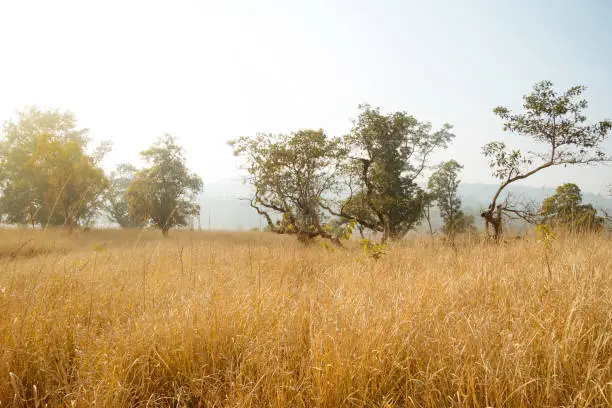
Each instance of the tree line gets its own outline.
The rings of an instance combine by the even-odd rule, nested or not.
[[[241,137],[230,142],[235,154],[246,158],[249,183],[255,188],[249,204],[267,220],[269,230],[283,234],[294,234],[305,243],[319,236],[328,239],[339,246],[345,231],[337,226],[347,225],[350,233],[354,226],[379,233],[382,243],[402,238],[420,222],[427,220],[431,229],[430,217],[432,205],[437,205],[444,223],[443,232],[451,236],[472,228],[473,218],[463,212],[457,192],[461,165],[452,159],[435,167],[429,162],[433,153],[447,148],[455,136],[449,123],[434,131],[430,123],[421,121],[405,112],[382,113],[369,105],[362,105],[350,133],[342,137],[330,137],[321,130],[302,130],[286,135],[260,134],[253,137]],[[543,81],[535,84],[531,93],[524,96],[523,113],[514,113],[504,107],[496,107],[493,112],[502,119],[504,131],[529,138],[543,148],[537,152],[512,149],[500,141],[488,142],[481,150],[489,162],[492,173],[500,183],[487,208],[481,212],[487,233],[497,240],[502,235],[504,218],[518,217],[534,223],[568,224],[571,217],[573,228],[598,228],[604,221],[591,206],[583,205],[579,187],[565,184],[540,208],[534,209],[506,198],[500,203],[501,193],[511,184],[554,166],[583,165],[607,162],[612,159],[601,148],[612,126],[608,119],[588,124],[584,112],[588,104],[582,97],[585,87],[576,85],[561,93],[557,92],[550,81]],[[424,190],[417,182],[426,169],[435,169]]]
[[[162,136],[148,149],[141,152],[141,156],[148,165],[141,170],[130,164],[119,165],[109,176],[101,168],[101,161],[111,148],[110,142],[103,142],[89,153],[90,140],[87,129],[77,129],[75,115],[55,110],[44,111],[36,108],[30,108],[18,113],[16,118],[5,123],[0,144],[0,217],[4,223],[38,226],[88,227],[93,225],[95,217],[102,212],[110,219],[122,227],[156,226],[166,235],[171,227],[187,225],[189,218],[199,215],[199,208],[195,200],[203,186],[201,178],[187,169],[182,149],[177,143],[176,139],[169,135]]]
[[[446,124],[437,129],[404,111],[385,113],[369,105],[361,105],[351,131],[342,137],[330,137],[321,129],[304,129],[288,134],[259,134],[230,141],[234,154],[245,158],[248,183],[254,188],[249,205],[267,221],[269,231],[294,235],[305,244],[321,237],[337,245],[355,229],[377,233],[382,243],[401,239],[420,223],[427,222],[431,233],[431,208],[437,207],[443,221],[442,232],[450,237],[474,228],[474,217],[462,210],[458,190],[462,165],[451,159],[436,165],[431,163],[432,155],[449,147],[455,137],[452,126]],[[143,168],[123,163],[106,175],[100,163],[112,147],[107,141],[92,149],[87,129],[77,129],[75,116],[70,113],[29,108],[5,123],[0,143],[0,221],[7,223],[37,226],[88,227],[100,213],[124,228],[153,225],[167,235],[170,228],[185,225],[200,214],[196,196],[204,189],[201,178],[186,167],[183,149],[174,137],[166,134],[140,155],[147,165]],[[502,119],[504,131],[529,138],[543,148],[537,152],[515,150],[498,141],[487,144],[481,149],[500,185],[487,207],[481,213],[487,233],[497,240],[503,232],[504,219],[518,217],[531,222],[570,226],[575,229],[597,229],[605,219],[591,206],[583,204],[579,186],[567,183],[541,205],[526,205],[507,198],[501,201],[502,193],[509,185],[551,167],[601,163],[611,159],[601,148],[612,126],[608,119],[588,124],[584,112],[588,104],[582,97],[584,86],[575,86],[559,94],[550,81],[543,81],[534,86],[532,92],[524,97],[523,112],[514,113],[502,106],[493,110]],[[432,173],[425,184],[419,182],[428,171]]]

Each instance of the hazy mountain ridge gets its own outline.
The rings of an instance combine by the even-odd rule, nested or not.
[[[206,185],[205,190],[200,196],[199,201],[201,207],[200,226],[203,229],[243,230],[265,226],[265,221],[255,211],[244,198],[250,198],[251,188],[242,182],[241,178],[235,178],[213,183]],[[459,194],[462,200],[464,211],[476,215],[489,204],[489,202],[499,185],[478,183],[461,183],[459,187]],[[506,191],[501,197],[502,201],[509,194],[518,199],[540,202],[549,196],[555,194],[555,188],[547,187],[519,186],[509,186]],[[612,211],[612,198],[599,194],[583,192],[583,201],[599,208],[604,208]],[[437,228],[440,224],[437,210],[433,212],[433,225]]]

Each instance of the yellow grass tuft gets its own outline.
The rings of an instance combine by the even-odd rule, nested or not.
[[[417,238],[391,248],[378,262],[365,256],[358,246],[332,252],[319,246],[304,248],[291,238],[262,233],[206,233],[172,232],[170,240],[153,231],[94,231],[67,236],[63,231],[0,231],[0,406],[59,406],[254,406],[303,407],[373,406],[456,407],[612,406],[612,240],[596,236],[561,236],[549,246],[550,276],[544,261],[542,246],[533,237],[495,245],[477,242],[450,245]]]

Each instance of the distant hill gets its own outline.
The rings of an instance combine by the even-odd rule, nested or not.
[[[249,205],[248,200],[241,200],[241,198],[248,198],[251,194],[251,188],[243,183],[241,179],[237,178],[206,185],[204,193],[200,195],[199,202],[201,206],[200,227],[204,229],[209,229],[209,216],[211,229],[236,230],[245,230],[265,226],[265,222]],[[490,184],[470,183],[460,183],[459,194],[463,203],[464,211],[475,215],[478,223],[479,219],[478,215],[482,209],[486,208],[498,186]],[[549,196],[554,194],[554,188],[540,187],[518,186],[510,186],[502,196],[502,201],[509,192],[513,197],[540,202]],[[612,211],[612,198],[606,197],[602,195],[585,192],[583,196],[584,202],[592,204],[597,208],[605,208]],[[433,227],[439,227],[440,222],[437,212],[433,215]]]
[[[470,183],[461,183],[459,187],[459,193],[462,199],[464,206],[478,209],[487,207],[491,198],[497,189],[497,185],[490,184]],[[510,185],[504,192],[501,197],[502,201],[506,197],[508,193],[517,198],[522,198],[539,202],[552,195],[555,194],[555,188],[545,187],[541,188],[517,185],[515,186]],[[587,192],[583,192],[583,202],[591,204],[596,207],[612,209],[612,198],[597,194]]]

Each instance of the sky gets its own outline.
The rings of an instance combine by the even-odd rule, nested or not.
[[[448,150],[435,154],[434,163],[452,158],[463,164],[463,182],[496,183],[480,150],[488,141],[503,140],[512,147],[525,149],[533,147],[524,137],[503,134],[500,121],[491,110],[500,105],[520,110],[523,95],[538,81],[551,79],[560,91],[575,84],[587,85],[588,116],[592,121],[612,118],[612,1],[462,1],[260,0],[256,1],[136,0],[0,0],[0,123],[14,117],[16,111],[30,105],[72,111],[95,141],[112,140],[114,148],[104,163],[108,169],[121,162],[139,163],[139,154],[165,132],[176,136],[185,148],[189,167],[201,175],[206,185],[242,175],[226,141],[240,136],[294,131],[305,128],[324,129],[330,137],[347,134],[362,102],[380,107],[383,112],[403,110],[438,127],[445,123],[453,124],[456,138]],[[612,166],[550,169],[522,182],[526,185],[553,187],[568,181],[577,183],[583,190],[601,194],[612,181]],[[604,146],[612,155],[612,140]]]

